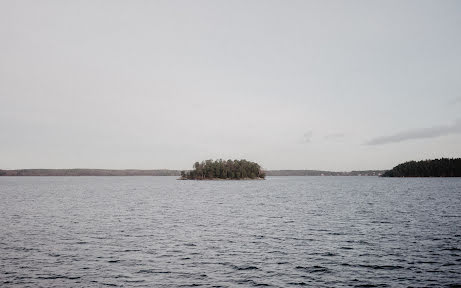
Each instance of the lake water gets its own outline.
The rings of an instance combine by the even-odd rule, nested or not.
[[[192,286],[215,287],[250,287],[254,286],[287,287],[306,285],[317,287],[355,286],[359,287],[432,286],[436,287],[461,285],[461,178],[401,179],[370,177],[273,177],[263,181],[178,181],[171,177],[0,177],[0,286],[5,287],[188,287]]]

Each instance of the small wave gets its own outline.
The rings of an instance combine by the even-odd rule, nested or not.
[[[238,281],[235,283],[240,284],[250,284],[255,287],[267,287],[271,286],[271,285],[264,283],[259,283],[253,280],[249,279],[245,279],[243,280]]]
[[[60,257],[61,255],[62,254],[54,253],[48,253],[49,256],[54,257]]]
[[[31,251],[39,251],[39,250],[35,248],[21,247],[11,247],[13,248],[8,248],[16,251],[30,252]]]
[[[311,266],[307,267],[303,266],[296,266],[296,269],[311,273],[323,273],[331,271],[327,268],[322,266],[314,265],[316,266]]]
[[[118,279],[123,278],[124,279],[129,278],[131,277],[124,275],[121,274],[113,276],[114,279]]]
[[[290,282],[286,284],[289,284],[287,285],[301,286],[305,286],[310,285],[304,282]]]
[[[78,279],[82,278],[78,276],[74,276],[56,275],[52,275],[48,276],[38,276],[37,279],[51,280],[58,279],[65,279],[72,280]]]
[[[150,274],[169,274],[173,272],[169,271],[162,271],[151,269],[142,269],[138,271],[135,273],[139,273],[143,274],[141,273]]]
[[[461,251],[461,249],[457,247],[448,247],[441,250],[450,251]]]
[[[391,270],[404,269],[404,267],[399,265],[358,265],[358,267],[360,267],[377,270]]]
[[[110,260],[106,262],[110,263],[118,263],[121,261],[119,260]]]
[[[131,252],[138,252],[142,250],[136,249],[125,249],[127,250],[117,251],[118,252],[122,252],[126,253]]]
[[[140,279],[138,280],[126,280],[123,282],[128,283],[141,283],[146,282],[146,280]]]
[[[277,254],[286,255],[287,253],[283,251],[274,250],[272,251],[267,251],[268,254]]]
[[[278,262],[275,264],[280,265],[289,264],[289,262],[285,262],[281,261],[283,262]]]
[[[417,261],[414,263],[419,264],[437,264],[440,262],[430,261]]]
[[[259,270],[259,268],[255,266],[241,266],[231,265],[232,268],[236,270],[242,271],[249,270]]]

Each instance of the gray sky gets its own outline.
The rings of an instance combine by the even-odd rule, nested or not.
[[[246,158],[260,163],[267,169],[318,169],[329,170],[388,169],[403,161],[442,157],[461,157],[461,1],[185,1],[3,1],[0,6],[0,168],[160,168],[189,169],[194,161],[212,158]]]

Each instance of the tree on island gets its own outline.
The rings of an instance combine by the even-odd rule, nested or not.
[[[400,164],[396,166],[392,169],[384,173],[381,177],[461,177],[461,158],[443,158],[441,159],[428,160],[418,161],[411,161]]]
[[[208,160],[194,163],[192,171],[181,171],[181,179],[186,180],[195,180],[218,179],[238,180],[239,179],[265,179],[265,173],[259,164],[244,159],[240,160],[229,160],[225,161],[221,159],[217,160]]]

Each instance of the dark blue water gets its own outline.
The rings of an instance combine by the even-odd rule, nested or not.
[[[274,177],[264,181],[178,181],[170,177],[0,177],[0,287],[187,287],[191,286],[218,287],[254,286],[285,287],[306,285],[317,287],[354,286],[358,287],[445,286],[461,284],[461,179],[395,179],[372,177]]]

